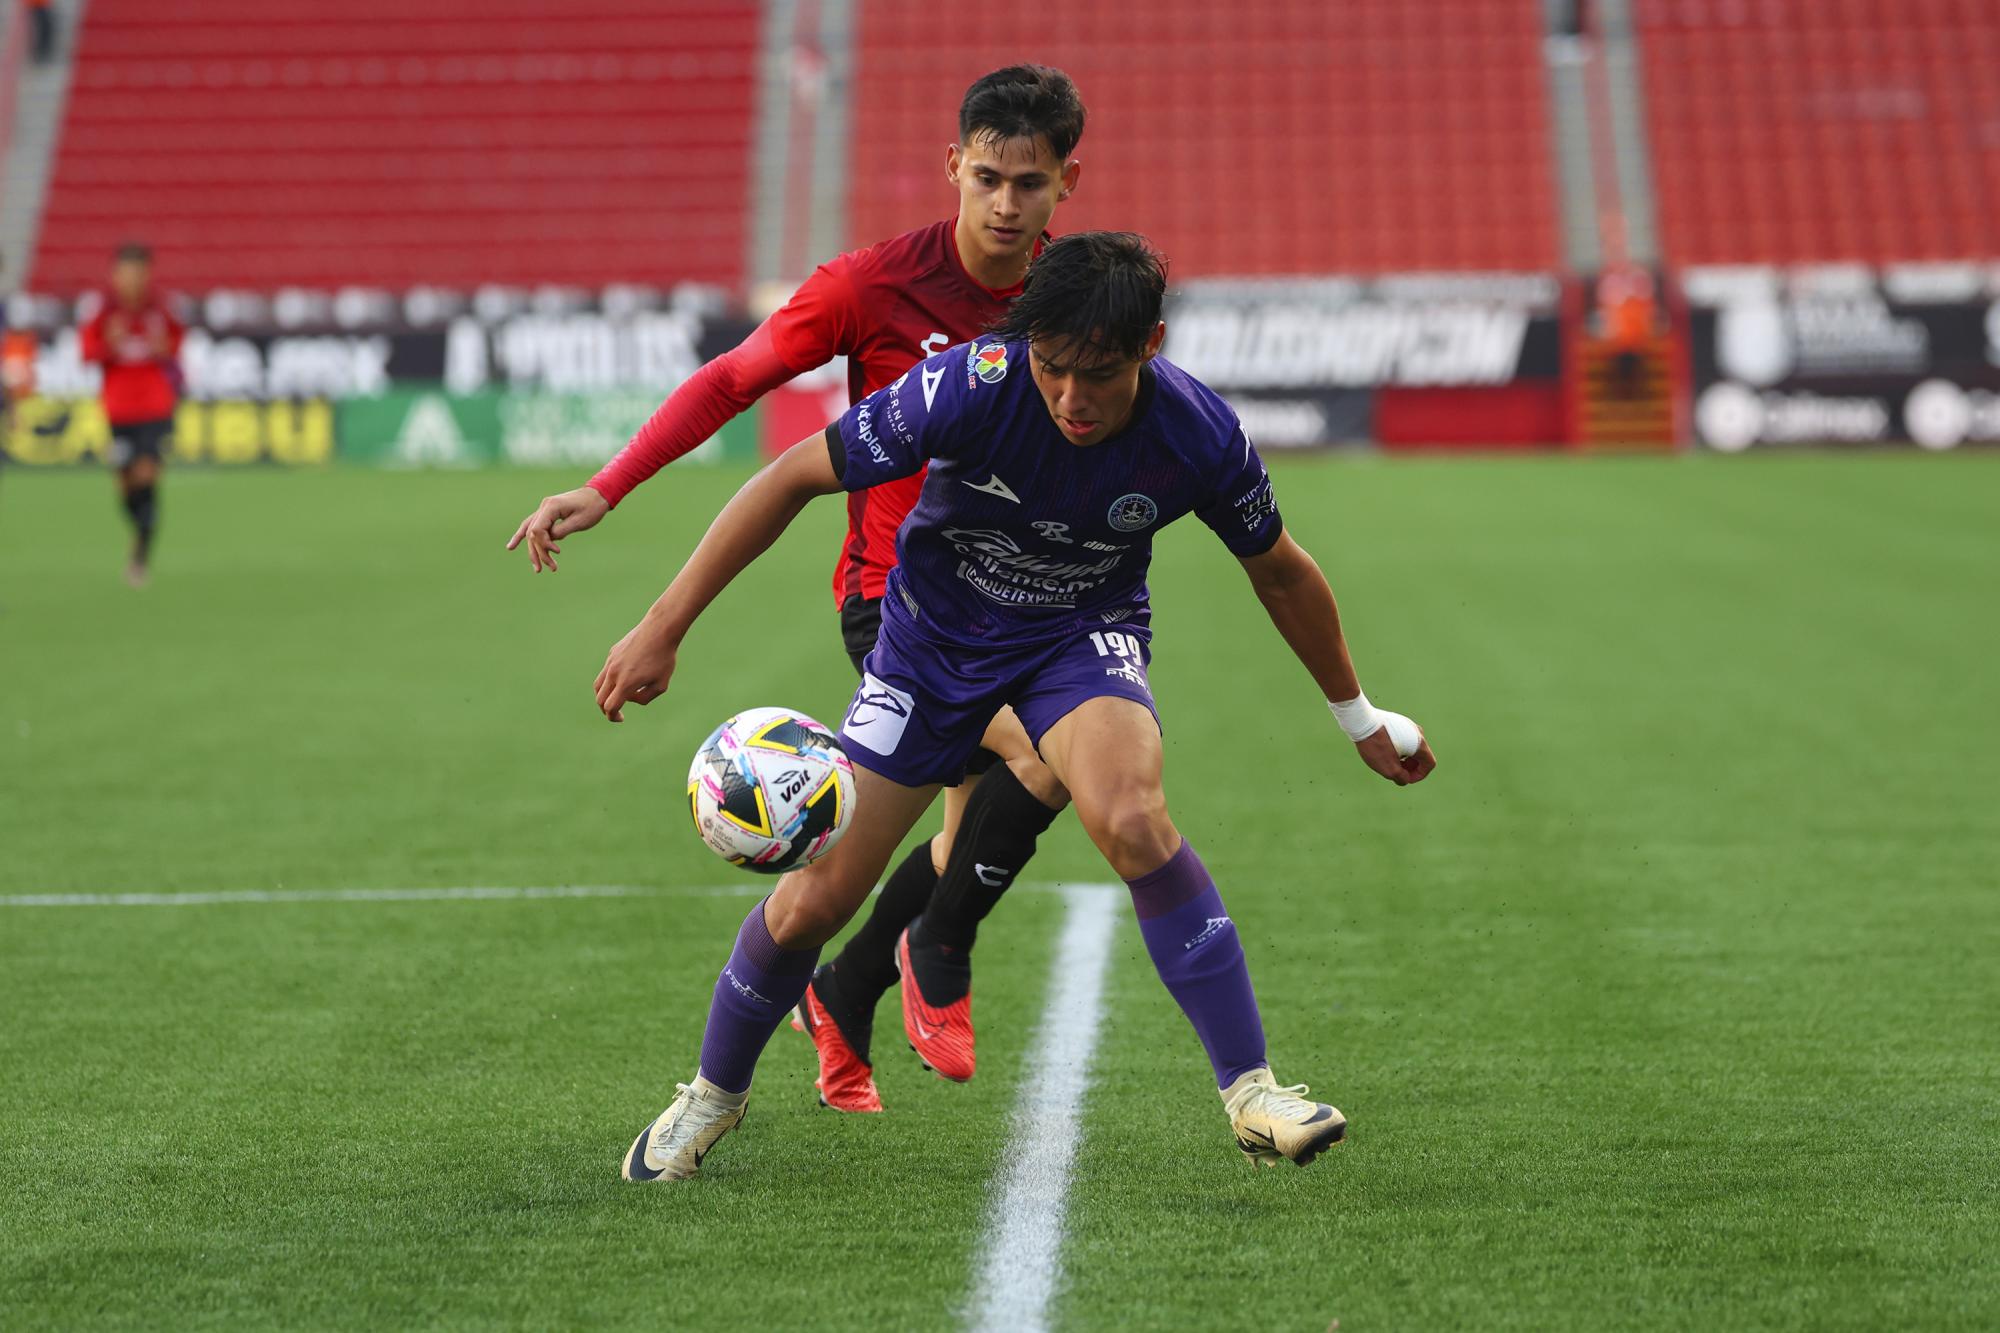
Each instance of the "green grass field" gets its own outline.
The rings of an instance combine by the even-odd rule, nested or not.
[[[1168,723],[1168,793],[1241,923],[1281,1080],[1310,1082],[1351,1116],[1350,1142],[1308,1170],[1252,1171],[1236,1154],[1198,1046],[1123,922],[1078,1160],[1054,1324],[1065,1329],[1995,1328],[2000,1306],[2000,459],[1812,456],[1732,460],[1294,461],[1275,469],[1290,526],[1331,574],[1370,694],[1426,723],[1443,764],[1432,783],[1397,791],[1362,769],[1213,537],[1189,522],[1159,544],[1155,682]],[[814,1106],[810,1046],[781,1030],[762,1066],[752,1114],[691,1185],[635,1188],[614,1178],[622,1151],[692,1069],[709,988],[757,882],[715,861],[688,829],[681,785],[690,748],[735,708],[776,702],[835,717],[851,688],[826,589],[841,509],[825,502],[696,629],[670,699],[610,728],[593,711],[591,678],[741,474],[669,473],[537,578],[500,546],[523,511],[568,474],[174,473],[154,586],[122,586],[122,531],[104,476],[10,472],[0,485],[0,895],[626,884],[642,896],[540,900],[238,902],[204,906],[0,907],[0,1328],[940,1328],[959,1318],[1063,909],[1059,895],[1024,886],[980,936],[980,1077],[945,1086],[894,1041],[893,999],[877,1025],[884,1117],[844,1118]],[[1110,878],[1069,818],[1029,872],[1042,885]]]

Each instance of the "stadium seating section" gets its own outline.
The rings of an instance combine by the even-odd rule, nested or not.
[[[760,3],[738,0],[92,0],[85,14],[69,108],[54,169],[33,281],[42,290],[67,291],[100,280],[110,248],[127,237],[145,237],[172,259],[162,273],[178,288],[441,284],[704,280],[734,285],[742,276]]]
[[[760,0],[91,0],[31,281],[55,292],[95,282],[117,241],[144,236],[170,255],[175,287],[516,282],[743,281]],[[962,89],[982,71],[1029,54],[1073,72],[1090,106],[1083,187],[1060,226],[1142,229],[1168,254],[1179,276],[1561,267],[1538,0],[1268,0],[1249,6],[1163,0],[1141,7],[1014,0],[1000,22],[943,21],[931,0],[858,0],[847,236],[860,243],[948,213],[941,163]],[[2000,34],[1991,0],[1634,0],[1665,258],[1672,264],[1979,257],[1992,253],[2000,196]]]
[[[942,19],[930,0],[862,0],[855,99],[850,236],[887,235],[949,213],[954,201],[941,176],[958,100],[971,80],[997,65],[1028,58],[1059,65],[1076,77],[1089,107],[1083,186],[1060,217],[1061,230],[1110,227],[1144,231],[1169,255],[1177,276],[1417,270],[1542,270],[1558,266],[1558,243],[1539,4],[1524,0],[1272,0],[1254,5],[1162,0],[1142,6],[1076,4],[1071,0],[1018,0],[978,21]]]
[[[1635,0],[1652,150],[1667,259],[1680,264],[1974,258],[1995,253],[2000,218],[2000,29],[1993,0]]]

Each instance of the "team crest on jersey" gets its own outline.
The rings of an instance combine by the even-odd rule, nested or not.
[[[1002,343],[991,343],[983,346],[975,342],[968,351],[968,386],[976,379],[987,384],[994,384],[1004,379],[1008,369],[1006,344]]]
[[[1107,515],[1107,520],[1113,529],[1123,532],[1133,532],[1141,530],[1153,524],[1158,516],[1158,507],[1155,501],[1146,495],[1138,493],[1128,493],[1112,502]]]

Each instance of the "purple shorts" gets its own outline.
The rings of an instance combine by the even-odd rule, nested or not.
[[[1036,747],[1053,724],[1093,697],[1132,698],[1158,716],[1146,672],[1151,655],[1149,626],[1141,619],[1099,629],[1079,629],[1067,637],[1019,648],[971,648],[941,645],[915,634],[900,614],[885,614],[875,646],[863,663],[864,676],[841,726],[840,741],[854,762],[905,786],[959,782],[991,719],[1004,706],[1012,705]]]

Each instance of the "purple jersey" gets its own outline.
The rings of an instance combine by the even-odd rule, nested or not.
[[[1015,646],[1058,639],[1081,628],[1141,619],[1149,608],[1146,578],[1154,532],[1194,512],[1241,558],[1272,548],[1283,529],[1265,468],[1228,405],[1211,390],[1161,357],[1145,366],[1132,420],[1120,433],[1094,446],[1077,446],[1061,435],[1031,378],[1027,343],[977,340],[938,353],[852,407],[826,433],[836,469],[846,490],[858,491],[930,467],[919,500],[898,535],[898,563],[888,580],[888,593],[926,637],[968,644]]]

